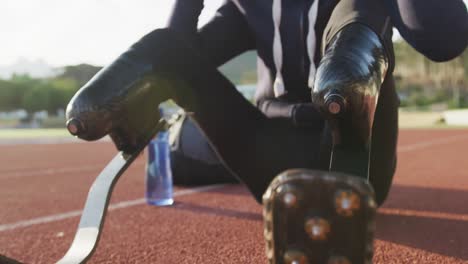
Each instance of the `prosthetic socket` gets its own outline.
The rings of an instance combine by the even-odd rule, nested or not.
[[[312,100],[327,119],[331,130],[333,143],[333,156],[331,164],[331,169],[339,162],[340,171],[356,174],[367,178],[372,128],[380,88],[388,68],[388,61],[385,50],[378,36],[369,27],[356,23],[347,26],[335,35],[328,47],[320,63],[317,73],[314,87],[312,93]],[[362,166],[355,164],[340,164],[350,159],[337,155],[343,152],[350,153],[362,153],[360,160],[366,160]]]
[[[312,100],[329,119],[332,127],[334,144],[369,144],[373,120],[378,98],[380,87],[384,79],[388,66],[388,62],[383,45],[377,35],[368,27],[355,23],[344,28],[335,36],[329,45],[319,66],[312,95]]]
[[[76,93],[69,103],[66,110],[67,128],[71,134],[85,140],[97,140],[109,134],[118,149],[130,153],[142,144],[146,144],[148,138],[153,136],[153,129],[160,119],[158,107],[159,103],[168,99],[166,90],[168,83],[165,77],[166,73],[157,73],[154,61],[158,61],[157,46],[170,41],[165,31],[154,31],[143,38],[109,65],[104,68]]]

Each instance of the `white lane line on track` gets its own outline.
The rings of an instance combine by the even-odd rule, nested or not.
[[[1,174],[0,179],[6,179],[22,177],[34,176],[43,175],[47,175],[65,173],[81,172],[85,172],[102,169],[104,165],[99,165],[91,166],[87,165],[89,166],[79,167],[60,168],[48,169],[42,169],[31,171],[30,170],[26,171],[7,172]]]
[[[394,215],[414,217],[433,218],[443,220],[467,221],[468,221],[468,215],[466,214],[457,214],[451,213],[435,212],[415,210],[400,209],[394,208],[379,208],[378,211],[379,214],[388,215]]]
[[[54,169],[43,169],[31,171],[24,171],[12,172],[0,173],[0,180],[13,178],[20,177],[25,177],[41,175],[48,175],[62,173],[66,173],[87,172],[96,170],[97,171],[103,168],[103,165],[98,165],[94,166],[88,166],[74,167]],[[438,145],[441,145],[454,142],[465,139],[468,139],[468,135],[458,135],[451,137],[433,140],[419,143],[411,144],[404,146],[398,147],[398,153],[403,153],[426,148]],[[141,161],[139,162],[135,162],[134,165],[140,165],[145,162]]]
[[[86,143],[90,142],[73,137],[67,136],[64,137],[60,136],[58,137],[50,137],[28,138],[12,138],[0,139],[0,146],[4,146],[27,145],[51,145],[62,144],[81,143],[79,144]],[[94,142],[93,144],[100,143],[111,142],[109,135],[103,138]]]
[[[36,218],[28,220],[19,221],[14,223],[0,225],[0,232],[34,225],[52,222],[79,216],[81,215],[82,211],[74,211],[48,216]],[[468,136],[464,135],[460,135],[447,138],[435,140],[419,143],[411,144],[404,146],[398,148],[398,153],[403,153],[426,148],[434,146],[453,142],[468,138]],[[210,186],[205,186],[197,188],[182,190],[174,193],[174,196],[181,196],[213,189],[219,188],[226,185],[212,185]],[[109,205],[109,210],[112,210],[120,208],[125,208],[145,203],[145,199],[138,199],[134,200],[125,201]]]
[[[83,172],[96,171],[97,173],[104,168],[104,165],[100,164],[98,165],[74,167],[63,168],[45,169],[31,170],[11,172],[0,173],[0,180],[16,178],[21,177],[26,177],[42,175],[49,175],[65,173],[74,173]],[[132,166],[145,164],[145,161],[137,161],[132,164]]]
[[[25,220],[7,224],[0,225],[0,232],[18,229],[35,225],[48,223],[58,221],[75,217],[81,216],[83,210],[76,210],[68,212],[52,215]],[[211,185],[181,190],[174,192],[174,197],[186,196],[187,195],[204,192],[211,190],[218,189],[227,185],[225,184],[220,184],[216,185]],[[110,204],[107,210],[110,211],[140,205],[145,203],[147,201],[143,198],[139,199],[131,200]]]

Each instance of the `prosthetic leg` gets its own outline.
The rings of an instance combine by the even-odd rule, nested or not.
[[[167,99],[165,90],[169,84],[164,73],[156,74],[154,63],[157,59],[158,54],[150,53],[159,49],[153,45],[152,39],[171,38],[166,32],[154,32],[135,44],[115,61],[101,71],[74,95],[67,108],[67,128],[71,134],[85,140],[96,140],[109,135],[116,146],[120,151],[98,176],[90,189],[77,232],[71,246],[66,254],[58,263],[82,263],[87,261],[97,246],[113,187],[119,178],[154,136],[164,125],[160,119],[158,105]]]
[[[313,102],[327,119],[333,142],[329,172],[304,170],[289,170],[279,175],[270,185],[263,197],[265,226],[264,231],[268,257],[271,263],[326,263],[330,264],[371,263],[373,251],[374,218],[376,207],[372,187],[368,184],[369,170],[369,161],[373,120],[380,88],[387,70],[387,58],[380,40],[374,32],[365,26],[355,23],[347,26],[338,33],[331,42],[319,66],[312,95]]]

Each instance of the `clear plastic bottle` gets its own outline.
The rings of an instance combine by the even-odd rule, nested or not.
[[[173,198],[173,186],[170,156],[169,136],[169,132],[165,131],[161,131],[157,135],[155,139],[151,140],[148,146],[148,158],[146,168],[146,200],[148,204],[160,206],[172,205],[174,201]]]

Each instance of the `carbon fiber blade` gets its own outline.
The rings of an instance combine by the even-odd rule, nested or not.
[[[147,144],[145,144],[132,154],[129,155],[123,152],[119,152],[107,165],[98,176],[95,180],[89,191],[77,231],[72,244],[63,258],[58,261],[57,264],[72,264],[85,263],[92,255],[97,247],[105,218],[110,198],[114,187],[119,178],[137,157],[141,151],[145,148]],[[152,136],[148,138],[148,142],[157,132],[163,128],[163,122],[159,122],[152,132]]]

